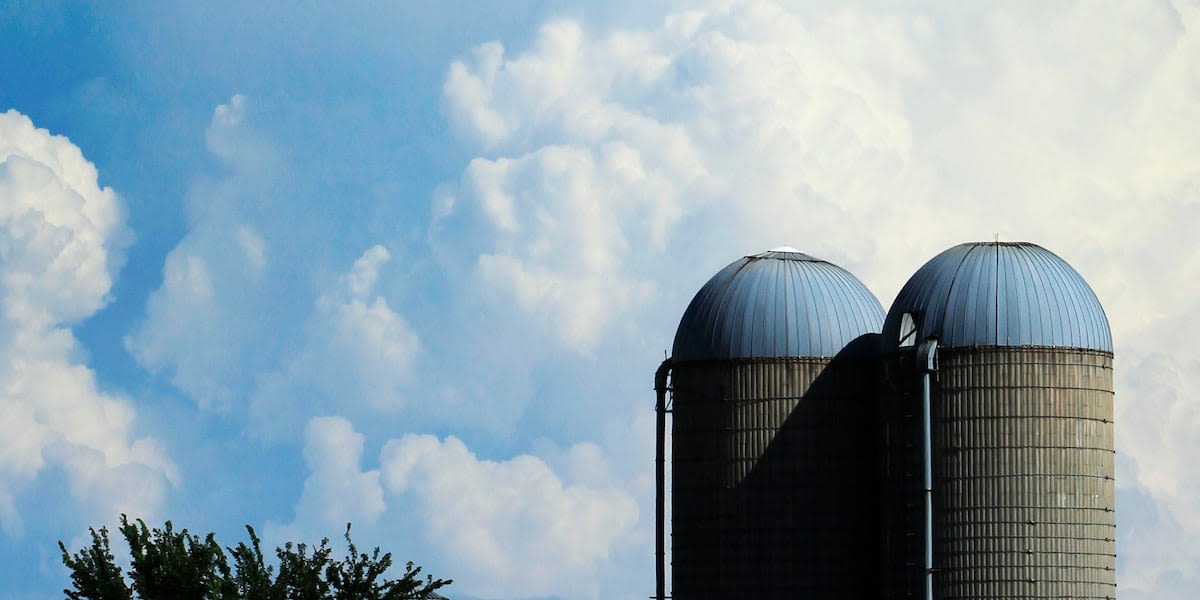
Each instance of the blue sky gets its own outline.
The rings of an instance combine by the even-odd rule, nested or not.
[[[218,534],[231,544],[249,522],[271,543],[334,536],[352,520],[361,546],[378,544],[454,580],[453,598],[635,598],[653,590],[652,375],[690,297],[713,272],[740,256],[787,244],[857,273],[886,306],[924,260],[959,241],[1000,239],[1037,241],[1072,263],[1094,287],[1112,322],[1116,349],[1120,582],[1123,598],[1183,598],[1200,583],[1200,491],[1190,468],[1200,452],[1200,406],[1186,391],[1200,386],[1199,249],[1193,233],[1200,211],[1200,11],[1193,1],[1010,3],[949,8],[942,3],[660,2],[546,2],[293,5],[289,3],[161,3],[99,8],[62,2],[0,9],[0,598],[56,598],[66,582],[54,542],[79,543],[88,525],[111,524],[122,511]]]

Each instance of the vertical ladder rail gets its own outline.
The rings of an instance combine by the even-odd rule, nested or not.
[[[656,411],[656,525],[655,533],[656,587],[654,599],[665,600],[665,458],[666,400],[668,389],[667,379],[671,369],[671,358],[666,358],[655,373]]]

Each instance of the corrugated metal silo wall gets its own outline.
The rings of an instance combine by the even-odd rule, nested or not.
[[[1113,389],[1111,354],[1096,351],[1037,347],[994,347],[941,350],[938,380],[933,392],[934,532],[935,597],[942,599],[1036,598],[1116,598]],[[905,596],[914,591],[912,573],[921,573],[919,555],[909,555],[905,563],[918,566],[906,579]],[[903,530],[914,522],[910,513],[898,527]]]
[[[840,359],[798,358],[685,363],[675,366],[672,376],[674,400],[672,443],[672,596],[679,600],[702,598],[865,598],[874,594],[878,522],[875,431],[876,363],[873,359]]]

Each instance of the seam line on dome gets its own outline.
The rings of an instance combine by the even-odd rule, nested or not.
[[[959,261],[950,279],[950,284],[947,288],[946,294],[942,304],[941,328],[946,329],[947,310],[950,305],[950,299],[957,284],[959,273],[963,265],[971,253],[976,250],[979,246],[971,246]],[[928,337],[933,332],[931,331],[925,335]],[[942,330],[941,335],[945,336],[946,332]]]

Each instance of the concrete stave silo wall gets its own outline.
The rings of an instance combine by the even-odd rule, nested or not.
[[[676,364],[672,377],[674,404],[672,440],[672,528],[673,598],[684,600],[699,598],[865,598],[876,585],[872,568],[877,562],[877,492],[872,474],[877,449],[861,443],[874,423],[876,366],[873,360],[800,357]]]
[[[1112,356],[1106,352],[1060,348],[994,347],[942,349],[933,405],[936,597],[945,599],[1012,598],[1116,598],[1115,515]]]

